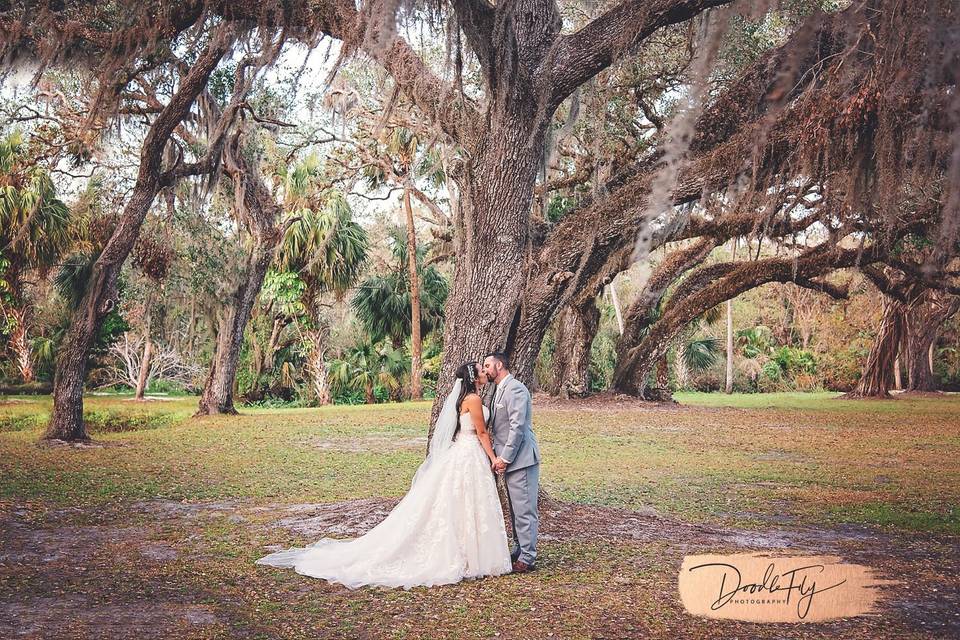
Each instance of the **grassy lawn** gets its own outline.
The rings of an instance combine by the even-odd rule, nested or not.
[[[558,498],[592,504],[652,509],[694,521],[732,519],[745,526],[777,514],[815,521],[864,522],[960,533],[960,395],[933,400],[844,401],[827,394],[678,394],[679,410],[608,406],[586,410],[553,406],[535,412],[535,428],[544,456],[542,475],[544,487]],[[0,406],[0,497],[95,505],[108,500],[157,498],[180,500],[231,498],[315,502],[404,494],[424,451],[429,402],[306,409],[245,409],[242,416],[193,419],[194,397],[135,404],[125,397],[89,397],[86,404],[94,439],[108,446],[82,450],[35,447],[49,412],[50,398],[21,398]]]
[[[425,450],[429,402],[311,409],[245,409],[240,416],[194,419],[195,397],[140,403],[119,396],[93,396],[85,401],[95,447],[37,446],[50,409],[50,398],[19,397],[0,402],[0,509],[35,531],[56,531],[58,527],[109,527],[117,536],[96,545],[98,602],[128,602],[154,592],[160,600],[209,607],[214,620],[187,627],[198,637],[491,637],[674,637],[706,637],[768,628],[781,638],[801,631],[790,625],[755,627],[695,619],[678,610],[673,595],[678,549],[667,540],[643,544],[627,539],[611,542],[602,536],[562,537],[542,543],[544,569],[520,580],[481,581],[433,590],[351,592],[292,574],[252,566],[267,544],[302,544],[312,538],[275,526],[290,505],[396,498],[404,494]],[[757,531],[778,527],[867,526],[891,536],[927,535],[934,547],[953,544],[960,529],[960,396],[849,402],[827,394],[720,395],[678,393],[679,407],[615,402],[535,402],[534,427],[543,452],[542,484],[552,497],[585,506],[637,510],[673,521]],[[49,596],[42,574],[0,565],[0,601]],[[128,551],[132,537],[117,532],[139,527],[138,545],[146,538],[175,555],[144,573],[142,556]],[[503,623],[503,616],[543,619],[543,634],[523,635],[524,627]],[[159,516],[155,505],[207,505],[206,510]],[[83,580],[73,577],[64,593],[86,594]],[[817,626],[818,633],[851,632],[861,627]],[[866,625],[867,638],[891,627]],[[94,622],[76,621],[78,638]],[[583,627],[593,613],[604,622]]]

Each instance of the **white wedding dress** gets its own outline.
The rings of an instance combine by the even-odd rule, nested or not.
[[[257,560],[257,564],[296,569],[297,573],[339,583],[353,589],[366,585],[407,588],[455,583],[463,579],[509,573],[512,569],[503,514],[489,460],[480,443],[468,412],[459,417],[460,431],[455,441],[430,463],[421,466],[408,492],[383,521],[361,537],[342,540],[325,538],[308,547],[276,552]],[[484,418],[489,411],[483,406]]]

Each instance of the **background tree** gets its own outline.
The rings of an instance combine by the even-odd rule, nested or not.
[[[51,439],[80,440],[87,438],[82,415],[82,395],[88,355],[95,336],[115,304],[117,275],[136,241],[141,224],[159,190],[181,177],[207,170],[212,158],[219,155],[220,138],[225,132],[225,125],[216,130],[210,151],[212,157],[203,157],[196,163],[188,164],[180,162],[164,167],[164,152],[175,129],[187,117],[195,100],[205,88],[210,75],[231,47],[235,36],[234,25],[223,23],[213,28],[205,46],[183,75],[178,61],[167,55],[169,67],[179,80],[167,103],[158,111],[144,137],[137,181],[110,239],[97,258],[58,358],[54,386],[54,408],[46,436]],[[170,43],[135,42],[143,49],[123,52],[125,57],[118,66],[134,71],[138,57],[151,61],[148,68],[155,69],[156,62],[150,58]],[[171,33],[178,34],[190,25],[176,24],[179,15],[168,24]],[[97,111],[104,103],[99,95],[94,98],[92,112],[98,117],[106,115]],[[162,28],[164,21],[153,17],[149,31]],[[231,120],[239,105],[232,105],[227,119]],[[111,83],[103,98],[116,96],[109,93],[116,86]],[[143,21],[130,29],[145,29],[146,17]],[[108,66],[104,72],[117,70]]]
[[[353,214],[342,193],[336,191],[320,192],[312,181],[317,177],[318,166],[313,160],[297,165],[287,177],[288,206],[293,207],[294,222],[288,228],[278,254],[278,266],[283,272],[295,274],[304,285],[300,292],[299,300],[305,312],[297,322],[307,349],[307,367],[310,373],[317,402],[322,405],[331,402],[326,357],[329,322],[323,314],[323,295],[329,293],[339,302],[358,279],[367,261],[369,242],[367,233],[353,218]]]
[[[22,134],[13,132],[0,139],[0,312],[3,322],[3,334],[8,336],[9,347],[13,351],[18,372],[23,382],[30,383],[35,378],[29,332],[31,308],[27,291],[28,275],[44,279],[74,242],[70,209],[59,199],[50,172],[31,158]]]
[[[407,234],[400,227],[391,227],[388,231],[388,240],[392,261],[388,266],[389,272],[383,275],[375,275],[363,281],[352,298],[351,303],[361,325],[374,343],[388,338],[394,348],[399,350],[408,338],[413,339],[414,334],[412,321],[413,291],[409,266],[411,259]],[[420,302],[418,334],[422,336],[441,329],[444,321],[444,307],[448,291],[447,281],[435,266],[426,264],[429,245],[415,245],[416,253],[415,260]]]
[[[197,415],[235,414],[234,391],[241,348],[248,322],[268,269],[273,262],[286,230],[282,220],[283,209],[264,182],[259,161],[244,156],[258,154],[255,141],[244,150],[242,131],[236,131],[225,149],[225,173],[230,177],[233,199],[230,207],[237,224],[237,231],[246,247],[238,270],[226,284],[231,288],[218,312],[216,348],[199,403]]]

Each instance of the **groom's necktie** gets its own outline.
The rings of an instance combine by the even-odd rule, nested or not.
[[[488,427],[493,424],[494,417],[495,413],[496,401],[497,387],[498,386],[494,385],[494,389],[490,396],[490,400],[488,420],[486,426]]]
[[[495,386],[493,396],[491,403],[489,423],[491,425],[493,424],[495,417],[497,405],[497,402],[500,397],[501,396],[505,381],[502,381],[500,385]]]

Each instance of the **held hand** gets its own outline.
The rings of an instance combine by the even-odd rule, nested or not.
[[[493,465],[494,471],[499,474],[503,474],[507,466],[507,462],[501,458],[497,457]]]

